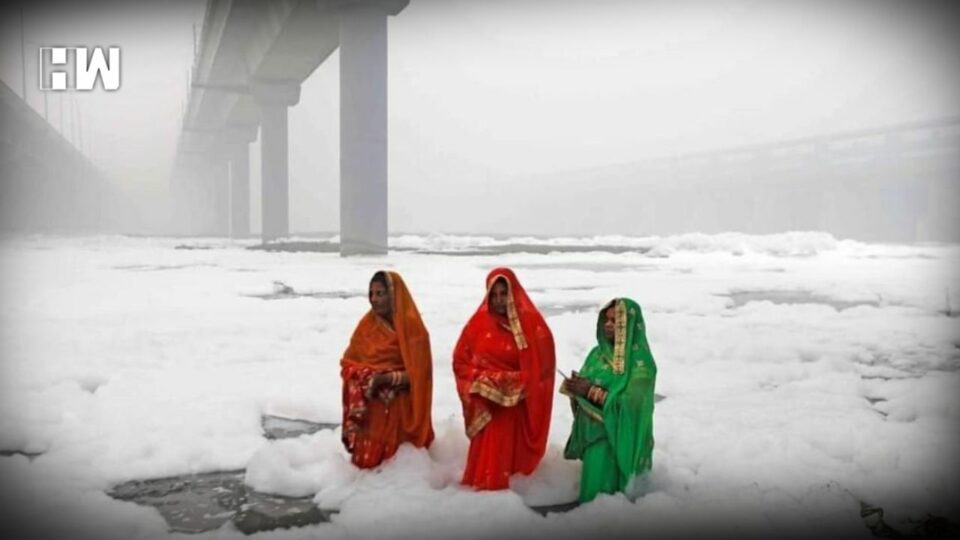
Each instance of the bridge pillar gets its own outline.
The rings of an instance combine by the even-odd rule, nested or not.
[[[207,184],[208,188],[207,206],[209,214],[208,234],[218,237],[229,237],[229,183],[227,154],[224,147],[217,147],[208,154],[206,161]]]
[[[251,84],[251,91],[260,108],[261,124],[261,215],[262,228],[261,237],[264,242],[289,235],[288,141],[288,107],[298,104],[300,91],[299,83],[290,81],[258,81]]]
[[[385,254],[387,250],[388,223],[387,114],[387,15],[395,15],[407,5],[407,0],[355,0],[339,2],[340,76],[340,174],[340,252],[342,256],[357,254]]]
[[[188,163],[191,155],[180,152],[177,156],[169,186],[169,194],[170,198],[168,232],[178,235],[187,235],[192,233],[192,214],[190,210],[190,204],[189,187],[192,185]]]
[[[209,164],[207,152],[192,152],[183,154],[184,161],[179,182],[175,195],[175,202],[177,209],[175,216],[178,222],[180,233],[190,235],[205,235],[210,233],[211,211],[208,205],[211,182],[209,176]]]
[[[250,196],[249,143],[235,144],[231,149],[230,164],[230,182],[231,210],[230,237],[235,238],[244,238],[250,235]]]
[[[256,137],[256,126],[236,128],[229,129],[226,133],[227,152],[229,157],[230,225],[230,238],[247,238],[250,233],[250,184],[249,145]]]

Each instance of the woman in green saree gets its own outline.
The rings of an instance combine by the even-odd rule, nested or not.
[[[616,298],[600,311],[597,324],[597,345],[589,353],[580,372],[576,372],[561,385],[561,392],[570,396],[574,414],[574,424],[563,454],[568,459],[579,459],[583,462],[579,496],[581,502],[591,501],[600,493],[624,492],[633,478],[649,470],[652,464],[654,391],[657,369],[645,335],[645,327],[640,306],[629,298]]]

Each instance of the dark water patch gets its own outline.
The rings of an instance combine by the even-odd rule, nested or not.
[[[293,498],[264,494],[251,491],[248,495],[248,503],[232,519],[235,525],[239,530],[248,535],[258,532],[307,526],[330,521],[330,517],[338,512],[334,510],[321,510],[312,501],[312,497],[300,498]]]
[[[663,270],[659,266],[651,264],[640,264],[628,262],[608,262],[600,263],[578,262],[550,262],[546,263],[523,263],[510,265],[512,268],[519,269],[544,270],[579,270],[599,273],[603,273],[631,271],[637,271],[641,272]]]
[[[302,298],[339,299],[346,299],[366,296],[366,292],[360,291],[325,291],[323,292],[305,292],[283,293],[249,294],[243,296],[265,300],[280,300]]]
[[[590,286],[569,286],[567,287],[534,287],[524,288],[528,292],[533,292],[542,293],[556,291],[583,291],[596,290],[598,287]]]
[[[880,380],[885,381],[902,380],[904,379],[915,378],[905,374],[903,375],[894,376],[886,375],[862,375],[860,379],[867,380]]]
[[[456,257],[487,256],[491,256],[498,255],[498,252],[491,250],[463,250],[449,251],[427,250],[422,250],[418,251],[414,250],[406,250],[398,249],[394,251],[412,251],[418,255],[438,255]]]
[[[869,403],[871,410],[877,413],[884,418],[887,418],[890,414],[876,407],[877,404],[889,401],[885,398],[865,396],[866,401]]]
[[[336,429],[341,424],[333,423],[313,422],[301,419],[294,419],[271,415],[263,415],[261,419],[261,424],[265,438],[273,440],[278,439],[295,438],[305,434],[312,434],[324,429]]]
[[[259,531],[308,525],[328,521],[332,511],[322,511],[313,504],[312,497],[292,498],[256,492],[244,485],[244,470],[233,470],[142,480],[133,480],[116,486],[107,493],[114,499],[155,507],[167,523],[171,532],[196,533],[218,529],[231,520],[237,528],[248,534]]]
[[[860,365],[863,369],[859,377],[863,380],[880,380],[885,381],[902,380],[923,377],[925,370],[914,372],[905,371],[884,363],[872,363],[869,361],[855,361],[855,363]]]
[[[233,518],[247,501],[247,489],[244,483],[244,470],[235,470],[143,480],[134,480],[116,486],[107,494],[116,499],[156,508],[164,519],[172,532],[196,533],[218,529]]]
[[[580,501],[573,501],[571,502],[548,505],[527,506],[532,510],[543,516],[545,516],[550,513],[566,513],[580,506]]]
[[[390,252],[402,252],[427,255],[462,256],[490,256],[525,253],[536,254],[565,253],[578,253],[601,252],[618,254],[625,253],[645,254],[651,250],[647,247],[636,247],[612,245],[549,245],[541,244],[510,243],[496,246],[481,246],[466,248],[427,248],[402,246],[398,247],[389,247]],[[273,252],[302,252],[325,253],[340,253],[340,243],[327,240],[300,241],[277,241],[252,245],[245,249]]]
[[[268,530],[305,526],[328,521],[334,510],[321,510],[314,505],[311,497],[296,498],[258,492],[244,485],[245,470],[232,470],[143,480],[134,480],[116,486],[107,494],[113,498],[157,508],[172,532],[196,533],[218,529],[229,521],[246,534]],[[322,429],[334,429],[340,424],[315,422],[263,414],[261,424],[265,437],[272,440],[291,438],[314,433]]]
[[[273,281],[273,292],[260,294],[248,294],[243,296],[265,300],[278,300],[302,298],[349,299],[347,298],[364,297],[367,295],[366,291],[359,290],[353,291],[315,291],[301,292],[297,291],[292,287],[280,281]]]
[[[886,259],[897,260],[912,260],[916,259],[927,260],[935,260],[939,258],[938,256],[928,254],[918,253],[919,254],[897,255],[881,255],[877,254],[853,256],[853,258],[860,259],[867,259],[882,260]]]
[[[290,241],[288,242],[271,242],[258,244],[246,247],[246,249],[251,250],[271,252],[298,252],[321,253],[339,253],[341,245],[337,242],[323,241]]]
[[[43,452],[29,452],[17,449],[0,449],[0,457],[12,457],[18,455],[26,457],[30,461],[32,461],[43,454]]]
[[[178,270],[193,268],[208,267],[216,267],[216,264],[208,263],[193,263],[191,264],[165,265],[149,265],[145,264],[121,265],[111,267],[112,269],[119,270],[144,272]]]
[[[716,295],[730,298],[733,302],[733,308],[739,308],[751,302],[769,301],[774,304],[783,305],[793,305],[810,304],[830,306],[840,311],[860,306],[866,306],[879,307],[881,302],[868,300],[851,301],[841,300],[805,290],[735,290],[725,294]]]
[[[80,388],[86,392],[92,394],[96,393],[98,389],[107,383],[109,381],[106,379],[80,379],[76,381]]]
[[[860,501],[860,515],[865,525],[875,537],[885,538],[919,540],[946,540],[960,537],[960,525],[946,517],[936,515],[926,512],[917,518],[908,518],[895,527],[885,521],[883,508]]]
[[[960,370],[960,362],[956,362],[954,358],[939,357],[935,359],[923,359],[909,363],[901,356],[879,351],[873,351],[866,355],[857,355],[851,360],[859,368],[861,380],[899,380],[921,378],[932,371],[953,372]]]
[[[593,312],[599,312],[601,305],[596,303],[589,303],[541,304],[537,307],[543,316],[548,317],[570,313]]]
[[[512,243],[503,245],[480,247],[469,249],[455,249],[445,250],[429,249],[391,248],[391,250],[402,251],[411,251],[417,254],[428,255],[469,256],[490,256],[525,253],[536,254],[565,253],[580,253],[601,252],[617,254],[628,253],[646,254],[651,249],[644,247],[635,247],[608,245],[587,246],[583,245],[551,245]]]

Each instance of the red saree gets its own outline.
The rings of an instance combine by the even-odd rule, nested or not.
[[[411,296],[399,274],[386,271],[389,291],[393,304],[393,328],[371,310],[361,319],[341,360],[342,396],[343,410],[342,439],[353,463],[360,468],[373,468],[393,455],[401,443],[409,442],[418,447],[428,446],[434,438],[431,419],[432,381],[432,360],[428,333]],[[409,386],[381,386],[370,396],[367,391],[372,375],[384,372],[405,372]]]
[[[555,356],[553,337],[543,318],[531,301],[511,270],[498,268],[490,272],[486,280],[487,296],[464,328],[453,353],[453,366],[463,410],[466,433],[471,441],[462,483],[481,489],[503,489],[509,487],[509,476],[515,473],[530,474],[535,470],[545,452],[553,399]],[[508,308],[506,317],[491,312],[488,305],[489,292],[498,277],[504,277],[508,284]]]

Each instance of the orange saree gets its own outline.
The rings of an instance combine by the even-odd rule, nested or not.
[[[432,379],[432,360],[428,333],[408,289],[399,274],[386,271],[389,291],[393,304],[393,327],[372,311],[368,311],[360,321],[341,360],[342,396],[343,410],[342,439],[353,463],[360,468],[373,468],[393,455],[401,443],[408,442],[418,447],[428,446],[434,438],[431,419]],[[404,374],[405,384],[379,386],[376,392],[369,392],[371,378],[376,374],[390,372]]]
[[[490,312],[487,296],[463,330],[453,353],[453,366],[459,396],[462,402],[466,433],[471,441],[462,483],[481,489],[503,489],[509,487],[509,476],[514,473],[531,474],[544,455],[552,408],[555,364],[554,342],[550,330],[511,270],[499,267],[489,273],[486,283],[488,295],[496,279],[502,276],[508,283],[507,317]]]

